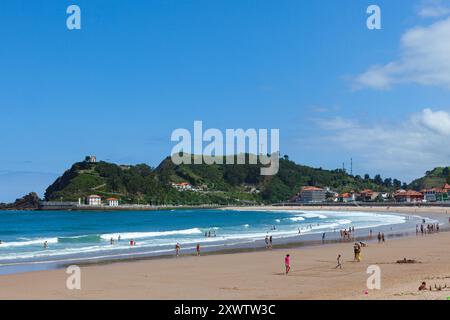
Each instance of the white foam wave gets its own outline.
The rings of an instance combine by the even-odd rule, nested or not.
[[[304,221],[305,219],[304,217],[296,216],[298,217],[289,218],[289,220],[296,222],[300,221]]]
[[[11,247],[18,247],[35,245],[39,245],[43,246],[43,245],[46,240],[48,244],[53,244],[58,242],[58,238],[54,237],[56,238],[42,239],[38,239],[25,241],[9,242],[2,242],[4,243],[0,244],[0,248]]]
[[[190,228],[192,229],[178,230],[165,231],[157,232],[132,232],[118,233],[104,234],[100,237],[105,240],[110,240],[111,238],[116,239],[120,236],[120,238],[125,240],[128,239],[135,239],[146,238],[166,236],[175,235],[187,235],[202,234],[202,231],[198,228]]]

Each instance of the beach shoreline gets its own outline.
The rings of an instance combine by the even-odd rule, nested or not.
[[[82,290],[68,291],[65,286],[67,275],[64,269],[37,271],[5,275],[0,275],[0,299],[263,299],[445,299],[450,293],[446,291],[416,292],[421,281],[429,281],[450,287],[450,254],[447,249],[450,244],[450,233],[445,225],[441,232],[424,236],[417,236],[410,233],[396,236],[396,231],[387,234],[387,244],[379,244],[373,239],[363,251],[363,263],[352,263],[352,241],[327,241],[324,246],[319,240],[304,246],[300,242],[276,245],[272,251],[259,248],[249,248],[237,250],[225,250],[208,253],[200,257],[195,257],[191,252],[179,258],[169,255],[162,257],[89,264],[80,264],[84,280]],[[367,267],[373,264],[379,265],[384,273],[382,290],[363,294]],[[293,263],[293,273],[287,277],[283,275],[282,258],[287,251],[291,254]],[[344,272],[334,269],[337,253],[343,254],[344,264]],[[399,265],[394,262],[403,258],[414,259],[421,263],[407,265]],[[282,208],[250,207],[247,210],[279,210]],[[423,215],[430,214],[430,209],[425,212],[419,211],[401,213]],[[353,211],[376,211],[371,208],[359,208]],[[289,208],[283,207],[282,210],[305,210],[297,207]],[[440,215],[446,212],[441,209],[431,212]],[[358,236],[358,240],[364,241],[368,240],[366,236]],[[245,211],[242,207],[227,208]],[[384,212],[394,212],[391,208]],[[334,290],[329,290],[331,283]]]
[[[219,210],[226,210],[249,211],[285,211],[289,210],[296,211],[331,211],[346,212],[344,211],[353,212],[357,211],[378,212],[408,214],[422,214],[430,213],[445,214],[450,217],[450,207],[430,206],[398,206],[400,205],[391,206],[387,205],[383,206],[378,205],[374,206],[367,205],[363,206],[347,206],[309,205],[308,206],[296,205],[288,206],[290,205],[268,205],[266,206],[229,206],[216,209]]]

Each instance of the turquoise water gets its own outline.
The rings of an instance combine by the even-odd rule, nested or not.
[[[202,248],[211,249],[243,244],[249,244],[263,240],[266,235],[271,235],[274,239],[297,240],[311,234],[332,233],[353,226],[358,229],[405,223],[405,216],[364,212],[353,212],[349,213],[321,211],[310,212],[294,211],[250,211],[194,210],[171,210],[173,211],[109,212],[78,211],[58,212],[0,212],[0,266],[18,263],[31,263],[39,261],[63,261],[69,259],[86,259],[133,256],[141,254],[154,255],[171,253],[176,242],[181,244],[183,250],[194,248],[197,243],[201,243]],[[130,247],[130,240],[136,241],[136,246]],[[49,247],[43,248],[45,240]],[[115,241],[111,245],[111,238]]]

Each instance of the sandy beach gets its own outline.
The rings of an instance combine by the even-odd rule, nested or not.
[[[82,267],[81,290],[66,290],[66,280],[68,276],[63,269],[0,276],[0,299],[353,299],[447,299],[450,293],[450,232],[442,232],[421,236],[413,236],[396,239],[390,238],[388,233],[386,243],[369,242],[368,247],[363,248],[361,263],[353,262],[353,242],[345,242],[296,248],[275,248],[271,250],[224,254],[214,254],[198,257],[190,255],[158,259],[123,262],[86,266]],[[367,266],[376,265],[381,268],[381,290],[371,290],[366,295]],[[284,257],[287,252],[291,255],[292,271],[287,277],[284,273]],[[432,291],[419,292],[418,287],[423,280],[432,286]],[[342,254],[343,270],[335,269],[337,254]],[[403,258],[414,259],[418,263],[408,264],[395,263]],[[434,290],[435,285],[448,288],[441,291]]]

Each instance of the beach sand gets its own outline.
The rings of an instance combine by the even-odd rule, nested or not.
[[[81,290],[66,290],[66,280],[68,276],[63,269],[0,276],[0,299],[202,299],[349,299],[353,300],[380,299],[446,299],[450,294],[450,232],[442,232],[422,236],[414,236],[395,239],[387,238],[383,245],[372,241],[362,252],[362,263],[353,262],[353,242],[347,242],[297,248],[287,248],[250,252],[223,254],[213,254],[199,257],[187,256],[82,266]],[[367,268],[371,265],[378,265],[381,269],[381,290],[370,290],[366,295]],[[288,276],[284,275],[284,255],[290,252],[292,269]],[[433,287],[433,291],[418,292],[418,287],[423,280]],[[333,269],[336,265],[336,256],[342,253],[343,269]],[[395,262],[404,258],[414,259],[420,262],[413,264],[399,264]],[[448,289],[441,291],[434,291],[434,285],[447,285]]]

